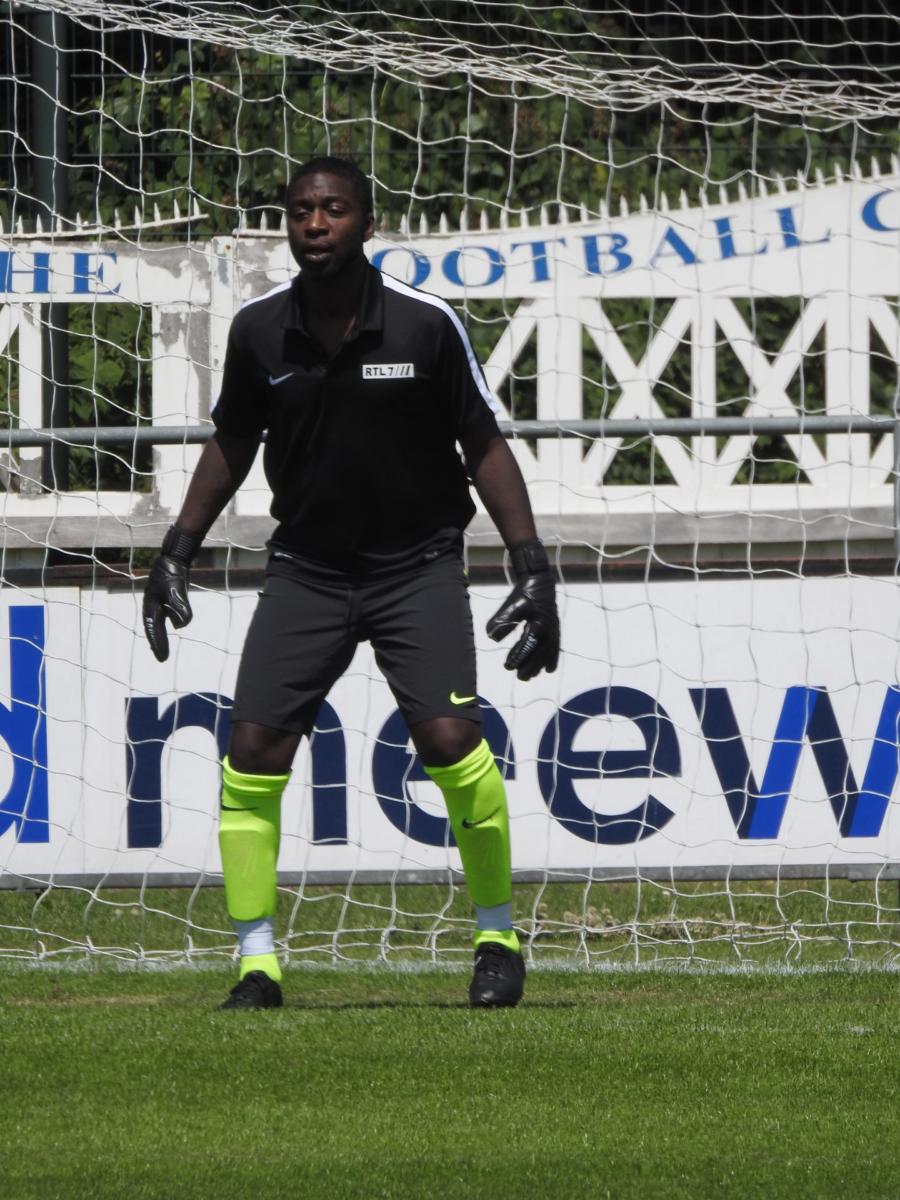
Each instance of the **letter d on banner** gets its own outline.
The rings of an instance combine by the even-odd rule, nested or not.
[[[0,802],[0,836],[13,825],[17,830],[17,840],[26,843],[49,842],[49,825],[47,767],[46,688],[44,661],[44,608],[39,605],[9,607],[10,704],[0,703],[0,740],[0,754],[9,753],[13,764],[12,782],[6,795]]]

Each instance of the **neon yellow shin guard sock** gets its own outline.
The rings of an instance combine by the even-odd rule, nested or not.
[[[519,949],[518,940],[511,926],[509,915],[512,892],[508,811],[503,781],[487,742],[483,739],[475,750],[459,762],[447,767],[425,767],[426,772],[440,788],[444,796],[452,829],[460,852],[470,897],[478,912],[480,927],[475,939],[500,941],[511,949]],[[496,921],[487,916],[487,924],[496,925],[497,929],[485,927],[487,913],[496,914]]]
[[[247,925],[267,924],[273,927],[276,905],[276,866],[280,836],[280,801],[290,775],[266,776],[244,774],[233,770],[226,756],[222,770],[222,800],[220,817],[219,840],[224,879],[227,909],[241,936]],[[281,974],[273,944],[270,952],[266,946],[261,952],[242,955],[241,976],[254,969],[264,970],[270,977],[279,981]]]

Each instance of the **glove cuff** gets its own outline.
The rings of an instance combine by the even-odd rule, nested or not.
[[[168,530],[164,538],[161,549],[162,554],[189,567],[202,545],[203,538],[186,532],[173,525]]]
[[[551,570],[547,554],[542,542],[538,539],[531,539],[508,547],[513,575],[517,579]]]

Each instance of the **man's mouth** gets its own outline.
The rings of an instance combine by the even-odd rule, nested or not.
[[[301,257],[305,260],[312,262],[316,262],[323,261],[332,254],[333,248],[329,245],[312,244],[304,246],[301,250]]]

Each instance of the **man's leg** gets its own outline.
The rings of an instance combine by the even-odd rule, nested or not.
[[[448,553],[411,574],[376,584],[367,597],[365,615],[376,658],[405,717],[422,764],[443,793],[476,915],[475,974],[469,996],[473,1004],[491,1006],[516,1004],[523,991],[524,965],[512,924],[509,826],[504,784],[492,754],[481,733],[481,715],[477,695],[474,633],[463,564],[458,554]]]
[[[476,922],[475,947],[476,968],[469,999],[477,1006],[509,1006],[517,1003],[523,992],[525,971],[518,938],[512,924],[512,887],[508,808],[503,780],[487,742],[481,736],[481,728],[468,721],[450,718],[437,718],[418,724],[410,731],[427,773],[441,789],[460,854],[469,894],[475,909]]]
[[[281,799],[301,736],[311,730],[322,699],[351,658],[356,644],[348,633],[348,599],[346,589],[324,585],[305,577],[300,569],[287,576],[270,570],[245,642],[236,686],[228,753],[223,764],[220,843],[227,907],[239,939],[241,959],[240,980],[223,1008],[265,1008],[281,1005],[280,966],[275,952],[276,868],[279,847]]]
[[[289,770],[301,735],[238,720],[232,727],[229,750],[223,764],[219,840],[228,913],[234,924],[240,945],[240,982],[253,973],[262,972],[270,981],[281,982],[281,971],[275,951],[276,867],[279,846],[281,797],[289,779]],[[262,987],[261,1001],[265,999],[265,983],[253,979],[241,992],[250,1001],[256,984]],[[236,1007],[257,1007],[263,1004],[226,1004]]]

